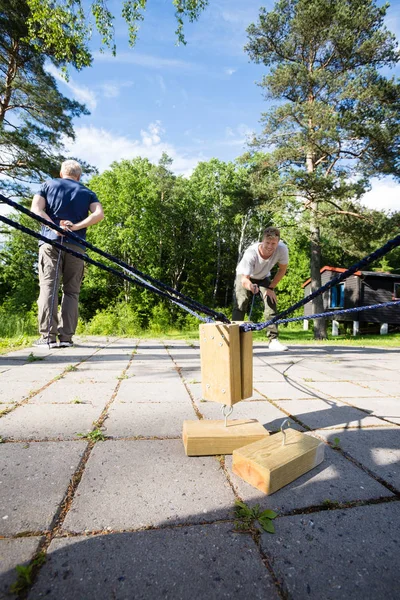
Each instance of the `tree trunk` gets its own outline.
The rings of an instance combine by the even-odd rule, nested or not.
[[[310,230],[311,244],[311,255],[310,259],[311,275],[311,292],[318,290],[322,284],[320,268],[321,270],[321,257],[320,234],[318,223],[318,217],[317,204],[313,203],[311,210]],[[327,339],[327,324],[326,319],[314,319],[314,339]],[[315,314],[324,312],[323,299],[322,295],[315,298],[312,302],[313,310]]]
[[[17,73],[17,68],[18,42],[14,40],[12,44],[12,49],[8,57],[8,61],[6,75],[4,85],[3,96],[0,100],[0,122],[3,122],[5,117],[6,112],[8,109],[11,97],[12,91],[12,86]]]

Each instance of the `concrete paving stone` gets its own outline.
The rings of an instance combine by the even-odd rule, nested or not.
[[[256,419],[269,431],[275,431],[279,429],[283,421],[288,416],[283,412],[270,403],[265,401],[255,401],[247,402],[243,401],[234,405],[232,413],[228,419]],[[198,404],[198,408],[205,419],[217,419],[224,420],[221,410],[223,405],[218,403],[206,401]]]
[[[180,371],[181,376],[183,380],[187,383],[191,381],[196,381],[201,383],[202,377],[200,368],[198,369],[189,369],[181,368]]]
[[[370,500],[393,496],[390,491],[344,457],[338,452],[326,446],[324,460],[321,464],[273,494],[268,496],[233,473],[232,468],[232,456],[225,456],[225,464],[228,469],[232,483],[239,497],[246,503],[250,505],[259,504],[262,509],[270,508],[281,513],[299,509],[304,509],[311,506],[318,506],[327,501],[344,503],[361,500]]]
[[[31,399],[29,404],[90,404],[97,407],[99,406],[104,407],[112,396],[118,383],[117,379],[106,382],[79,383],[71,382],[65,377],[55,382]]]
[[[231,517],[234,495],[215,457],[187,457],[181,440],[142,440],[137,441],[106,441],[95,445],[74,498],[71,509],[68,513],[63,525],[64,529],[78,533],[85,530],[122,529],[182,523],[196,523]]]
[[[296,368],[297,367],[289,369],[285,372],[286,377],[290,379],[290,380],[294,380],[304,384],[310,382],[319,381],[329,383],[336,380],[328,375],[312,369]]]
[[[134,377],[127,380],[122,380],[116,397],[115,402],[138,403],[163,403],[170,402],[179,404],[182,403],[186,405],[190,404],[191,400],[189,395],[181,379],[177,380],[170,380],[163,383],[137,383]]]
[[[280,600],[271,576],[262,561],[257,548],[250,536],[232,532],[232,524],[214,524],[201,526],[96,536],[54,539],[49,548],[49,556],[28,598],[34,600],[45,598],[60,600],[75,600],[82,597],[86,600],[133,599],[137,600],[164,599],[186,600],[192,598],[199,600],[213,600],[218,598],[259,599]]]
[[[77,467],[87,444],[82,441],[75,442],[38,442],[28,444],[18,443],[0,444],[0,485],[1,489],[0,502],[0,535],[15,535],[19,533],[42,531],[50,528],[55,514],[67,490],[71,478]]]
[[[381,478],[393,486],[400,491],[400,429],[397,425],[392,427],[389,425],[383,428],[355,429],[316,430],[315,434],[331,442],[337,437],[340,441],[340,448],[358,461],[372,472],[376,476]]]
[[[353,405],[370,411],[371,415],[377,416],[391,421],[400,425],[400,398],[378,397],[380,398],[374,398],[350,399],[350,403]]]
[[[0,375],[0,385],[2,389],[12,383],[30,383],[33,385],[40,387],[52,379],[60,375],[64,370],[64,368],[53,368],[41,369],[30,366],[23,367],[20,367],[16,369],[10,370]]]
[[[28,381],[23,383],[23,381],[19,382],[14,381],[5,383],[0,380],[0,402],[19,402],[26,398],[32,394],[40,390],[47,382],[40,382],[38,381],[33,383]]]
[[[116,376],[121,374],[128,366],[129,362],[128,358],[126,361],[116,360],[115,361],[105,358],[102,360],[98,360],[94,361],[92,360],[83,362],[77,367],[80,372],[89,372],[106,371],[112,375]]]
[[[306,383],[300,383],[293,381],[284,380],[283,382],[255,382],[255,390],[271,400],[284,399],[311,398],[324,398],[325,394],[310,387],[310,384]]]
[[[320,382],[314,382],[309,384],[310,388],[322,393],[328,394],[332,397],[339,398],[366,397],[379,396],[379,393],[367,387],[363,387],[347,381],[337,381],[331,382],[327,386]]]
[[[187,419],[192,420],[197,418],[194,410],[190,403],[184,404],[180,403],[176,404],[172,402],[146,403],[129,403],[123,404],[116,402],[111,405],[108,412],[108,417],[104,423],[106,436],[108,435],[116,438],[138,436],[151,437],[155,436],[162,437],[180,437],[182,434],[182,427],[183,421]]]
[[[306,515],[299,515],[277,519],[275,523],[277,534],[272,538],[266,534],[261,535],[261,545],[268,557],[279,580],[283,580],[289,597],[298,600],[321,600],[322,598],[332,600],[397,600],[399,596],[399,585],[398,576],[400,564],[399,542],[400,502],[386,504],[365,506],[341,510],[327,511]]]
[[[135,382],[136,383],[157,383],[161,384],[165,382],[177,382],[182,381],[177,371],[173,368],[168,370],[155,370],[157,369],[138,371],[136,372],[129,370],[127,374],[127,379]],[[123,381],[126,379],[122,379]]]
[[[93,429],[93,422],[101,415],[101,408],[88,405],[77,404],[41,405],[26,404],[18,407],[13,411],[0,419],[0,435],[3,439],[12,440],[26,440],[69,439],[78,437],[78,433],[87,433]]]
[[[385,425],[380,419],[373,416],[369,416],[367,413],[336,400],[306,399],[308,400],[276,400],[277,404],[288,413],[295,416],[304,424],[312,429],[327,428],[338,428],[347,427],[363,429],[367,427],[376,426],[381,427]]]
[[[15,569],[17,565],[22,565],[26,566],[32,558],[36,551],[40,542],[44,538],[40,537],[31,537],[27,538],[7,539],[0,539],[0,598],[11,600],[16,598],[16,595],[10,592],[10,586],[16,582],[18,575]]]
[[[283,374],[279,371],[272,368],[266,365],[258,366],[260,365],[254,362],[253,365],[253,382],[256,383],[260,381],[264,382],[283,382],[284,378]]]
[[[386,381],[380,381],[374,380],[366,384],[370,390],[374,390],[381,393],[385,397],[390,396],[400,398],[400,385],[398,382]]]

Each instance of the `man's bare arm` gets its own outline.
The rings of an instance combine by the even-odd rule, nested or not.
[[[54,223],[50,217],[49,217],[45,211],[46,203],[45,198],[44,198],[38,194],[35,194],[32,201],[31,207],[31,211],[35,214],[43,218],[53,224],[55,224]]]

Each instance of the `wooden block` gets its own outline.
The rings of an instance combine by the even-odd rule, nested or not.
[[[233,450],[269,436],[269,432],[255,419],[249,419],[247,420],[228,420],[225,428],[225,420],[200,420],[192,421],[186,420],[183,424],[183,440],[186,454],[189,456],[197,456],[227,454],[232,454]]]
[[[253,336],[252,331],[245,332],[240,330],[240,345],[241,367],[241,399],[245,399],[251,397],[253,394]]]
[[[239,325],[235,324],[212,323],[200,325],[200,346],[202,381],[202,395],[204,399],[231,406],[242,399],[240,337]]]
[[[268,495],[273,493],[296,479],[321,463],[324,457],[324,444],[315,438],[304,434],[293,429],[285,430],[286,441],[283,446],[283,433],[279,432],[265,439],[237,449],[233,451],[233,472],[258,489]]]

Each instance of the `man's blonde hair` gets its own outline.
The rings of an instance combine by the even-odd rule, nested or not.
[[[67,176],[73,177],[78,179],[81,177],[82,173],[82,169],[80,165],[77,161],[71,159],[64,161],[61,165],[61,173],[65,176],[69,177]]]
[[[265,238],[278,237],[280,240],[280,231],[278,228],[274,227],[268,227],[264,230],[263,235],[263,240],[267,239]]]

